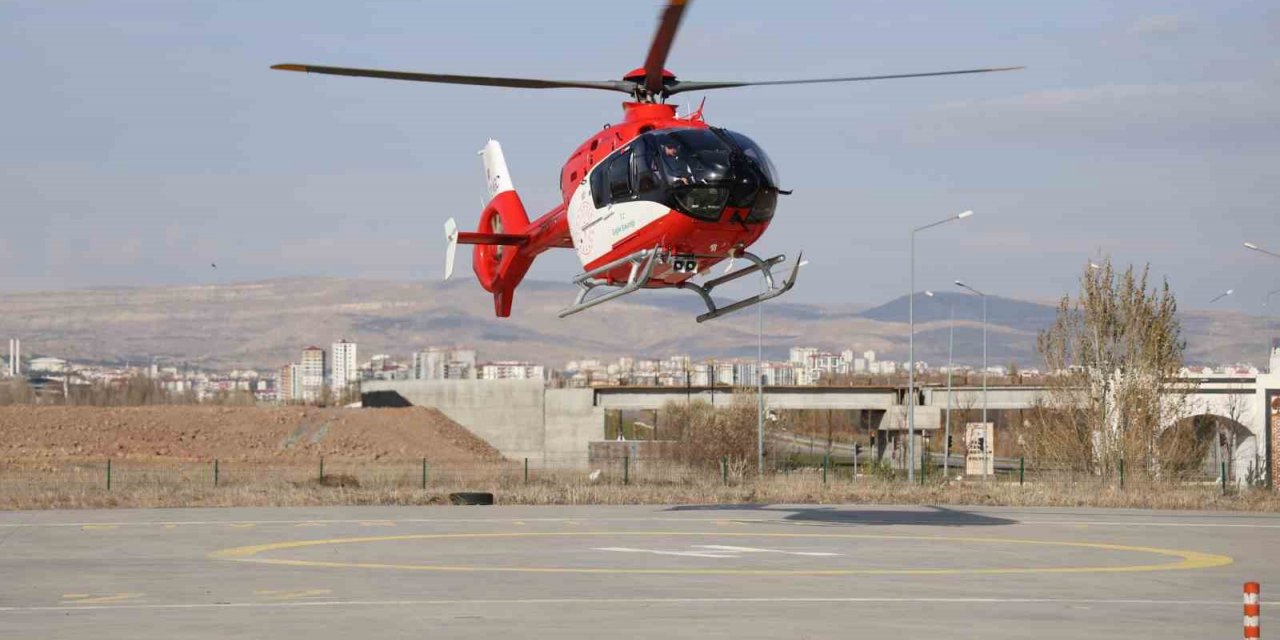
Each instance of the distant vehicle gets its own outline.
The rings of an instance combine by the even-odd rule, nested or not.
[[[696,319],[703,322],[783,294],[794,285],[801,260],[797,257],[784,281],[777,284],[770,269],[787,259],[783,254],[765,260],[746,250],[762,236],[773,218],[781,189],[776,169],[762,148],[744,134],[708,125],[701,108],[683,117],[665,99],[680,93],[747,86],[808,84],[980,73],[1021,68],[1007,67],[890,75],[753,82],[680,80],[664,66],[688,1],[670,0],[664,10],[643,66],[625,74],[621,80],[572,81],[421,73],[281,63],[272,69],[426,82],[536,89],[566,88],[607,90],[628,93],[633,100],[623,103],[624,120],[598,131],[573,152],[559,174],[563,202],[532,222],[515,190],[499,143],[491,139],[482,151],[488,198],[476,232],[459,232],[453,218],[444,223],[448,242],[445,278],[451,277],[457,244],[474,244],[473,268],[482,286],[493,294],[496,316],[510,316],[514,292],[537,255],[554,248],[576,249],[585,271],[572,279],[581,288],[575,301],[559,312],[561,318],[641,289],[669,288],[688,289],[699,295],[708,309]],[[762,293],[719,307],[710,294],[717,286],[762,271],[766,286]],[[720,261],[744,258],[748,266],[694,283]]]

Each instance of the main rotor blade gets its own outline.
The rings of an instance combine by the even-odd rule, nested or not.
[[[655,95],[661,92],[663,85],[662,73],[676,33],[680,22],[689,0],[670,0],[661,16],[658,28],[654,36],[644,64],[645,74],[645,87],[647,91]]]
[[[1025,68],[1020,66],[1008,67],[990,68],[922,73],[867,76],[815,79],[766,81],[754,82],[719,82],[675,81],[672,86],[667,87],[666,94],[672,95],[684,92],[693,91],[754,86],[808,84],[846,82],[923,77],[955,75],[1017,70]]]
[[[325,74],[437,83],[489,86],[534,89],[569,88],[610,90],[629,93],[633,91],[635,84],[628,81],[567,81],[535,79],[435,74],[367,69],[291,64],[276,64],[271,69]]]

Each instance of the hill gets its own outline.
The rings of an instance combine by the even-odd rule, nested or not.
[[[572,299],[575,289],[565,284],[530,281],[517,290],[514,318],[493,318],[491,297],[466,278],[447,283],[321,278],[297,278],[219,285],[118,288],[0,294],[0,335],[23,338],[25,355],[52,355],[82,362],[183,364],[220,369],[240,367],[271,368],[297,359],[300,348],[313,343],[325,347],[343,337],[359,342],[361,359],[381,352],[403,357],[426,346],[468,345],[479,350],[482,360],[530,359],[556,367],[573,358],[630,356],[651,357],[688,353],[696,358],[755,357],[756,317],[750,310],[700,325],[694,321],[700,303],[687,292],[642,292],[561,320],[555,313]],[[803,304],[775,301],[765,304],[765,357],[784,359],[791,346],[813,346],[830,350],[875,350],[885,357],[905,359],[907,349],[906,296],[866,310],[849,303]],[[965,293],[941,292],[934,298],[916,298],[917,357],[934,364],[946,361],[949,308],[956,307],[956,360],[975,364],[981,356],[981,300]],[[1275,325],[1267,319],[1223,312],[1191,312],[1183,315],[1193,361],[1206,352],[1211,338],[1219,361],[1262,359]],[[1026,366],[1036,366],[1035,336],[1053,320],[1052,306],[992,296],[989,300],[989,357],[993,364],[1016,360]]]

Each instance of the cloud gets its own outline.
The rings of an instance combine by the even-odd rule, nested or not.
[[[1184,33],[1190,30],[1190,24],[1185,17],[1172,14],[1163,14],[1143,17],[1135,22],[1130,28],[1129,32],[1142,36],[1170,36]]]
[[[997,99],[946,103],[932,109],[912,131],[911,137],[931,139],[980,135],[1035,144],[1049,138],[1060,140],[1065,137],[1080,142],[1168,147],[1235,148],[1262,143],[1258,131],[1273,130],[1280,122],[1280,85],[1260,82],[1222,82],[1218,83],[1099,85],[1089,87],[1046,90]]]

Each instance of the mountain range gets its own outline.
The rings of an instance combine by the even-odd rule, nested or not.
[[[656,357],[687,353],[698,359],[756,356],[758,319],[751,309],[699,325],[693,319],[703,308],[695,296],[685,292],[643,291],[560,320],[555,313],[572,299],[576,289],[563,284],[527,280],[517,291],[512,318],[494,318],[491,296],[469,281],[417,282],[322,278],[292,278],[232,284],[93,289],[0,294],[0,335],[23,339],[24,356],[51,355],[78,362],[183,364],[215,369],[276,367],[297,359],[300,348],[313,344],[324,347],[342,338],[359,342],[361,360],[380,352],[402,357],[427,346],[468,346],[478,349],[481,360],[533,360],[555,368],[579,358]],[[906,295],[871,308],[849,303],[803,304],[777,300],[764,304],[762,342],[766,358],[785,359],[791,346],[810,346],[837,352],[875,350],[881,359],[906,360],[908,336]],[[916,358],[937,365],[946,363],[950,321],[954,310],[954,357],[957,362],[979,365],[982,351],[982,303],[978,295],[941,291],[932,297],[916,295]],[[1265,362],[1267,345],[1280,329],[1272,319],[1229,312],[1190,311],[1182,315],[1189,362],[1204,361],[1211,348],[1216,362]],[[993,365],[1017,361],[1023,368],[1040,366],[1035,347],[1037,333],[1054,321],[1054,306],[992,296],[988,297],[988,359]]]

